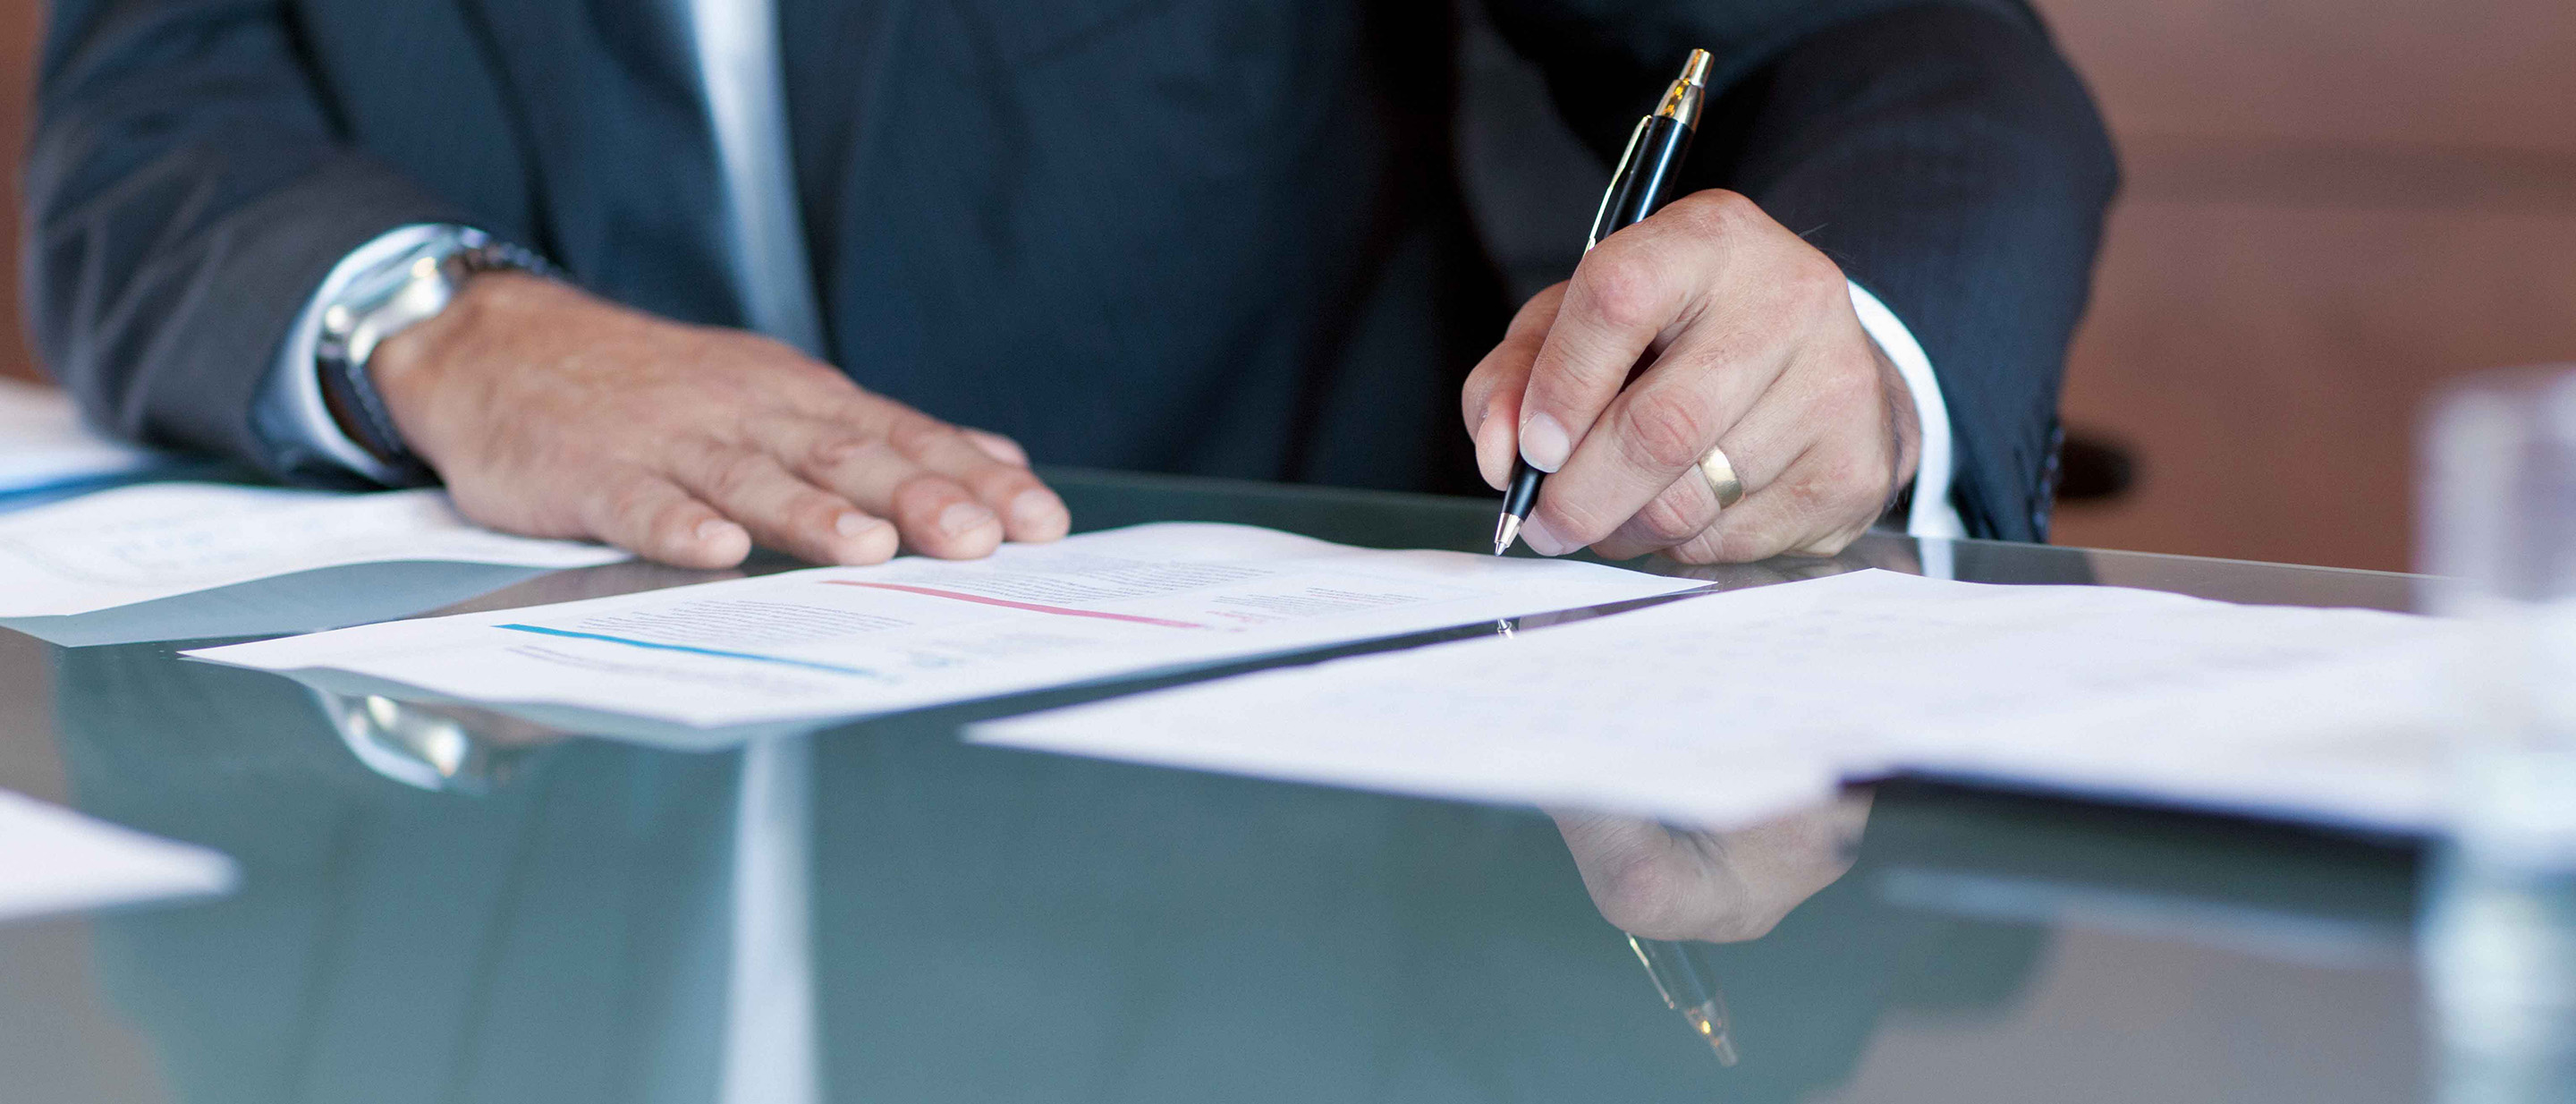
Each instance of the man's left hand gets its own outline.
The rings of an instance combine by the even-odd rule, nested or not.
[[[1466,382],[1461,401],[1482,474],[1498,490],[1506,484],[1515,454],[1550,475],[1521,533],[1532,549],[1551,556],[1590,546],[1607,559],[1623,559],[1658,551],[1685,562],[1749,561],[1780,554],[1833,555],[1868,528],[1915,472],[1921,432],[1911,394],[1898,371],[1858,322],[1842,271],[1829,259],[1736,192],[1710,190],[1687,196],[1596,244],[1569,279],[1534,296]],[[1746,488],[1745,498],[1722,511],[1697,464],[1714,447],[1722,450]]]

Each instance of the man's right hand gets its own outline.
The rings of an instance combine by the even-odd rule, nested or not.
[[[854,386],[841,372],[776,342],[743,331],[678,324],[611,304],[554,281],[511,273],[477,276],[440,314],[385,341],[370,358],[370,371],[404,440],[443,478],[460,513],[486,526],[538,536],[598,539],[679,567],[730,567],[757,543],[821,563],[862,564],[887,560],[902,546],[936,557],[969,558],[990,554],[1002,540],[1049,541],[1065,535],[1070,519],[1063,502],[1033,475],[1019,446],[997,435],[952,426]]]
[[[1842,795],[1829,802],[1758,825],[1723,833],[1677,829],[1652,821],[1567,810],[1551,810],[1590,896],[1605,919],[1633,935],[1672,941],[1741,942],[1761,938],[1800,904],[1841,877],[1854,864],[1872,800],[1862,793]]]

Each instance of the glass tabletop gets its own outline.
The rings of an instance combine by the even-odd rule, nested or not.
[[[963,744],[961,723],[1199,676],[1175,675],[929,710],[696,751],[421,698],[318,691],[285,677],[176,659],[218,623],[200,611],[168,621],[194,638],[67,647],[0,630],[0,785],[233,856],[242,884],[222,899],[0,926],[0,1097],[14,1101],[1688,1100],[1692,1101],[2405,1100],[2421,1096],[2418,996],[2409,952],[2416,854],[2407,842],[1897,778],[1755,831],[1710,835],[1572,813],[1432,801]],[[1992,582],[2135,585],[2240,601],[2406,609],[2409,576],[1873,534],[1839,557],[1695,570],[1722,589],[1874,567]],[[1159,520],[1243,521],[1365,546],[1479,549],[1490,535],[1490,501],[1056,470],[1082,530]],[[383,603],[435,593],[454,611],[558,601],[726,577],[638,565],[464,578],[404,590],[400,566],[325,577],[349,602],[324,623],[425,612]],[[1664,1000],[1678,970],[1724,1012],[1725,1056]],[[1694,937],[1647,951],[1685,956],[1651,975],[1614,921]]]

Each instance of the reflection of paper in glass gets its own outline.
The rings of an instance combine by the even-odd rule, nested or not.
[[[2382,828],[2421,829],[2438,818],[2440,787],[2433,652],[2444,638],[2445,623],[2374,611],[2252,607],[2121,588],[1987,586],[1870,571],[1698,597],[1555,628],[1247,676],[975,726],[970,736],[984,742],[1272,777],[1472,799],[1577,806],[1721,828],[1752,823],[1824,797],[1840,781],[1914,769],[2103,795]]]
[[[12,792],[0,791],[0,920],[226,892],[234,882],[234,866],[227,857],[207,849],[165,840],[101,821]]]
[[[59,390],[0,378],[0,493],[24,491],[108,477],[138,470],[155,462],[157,454],[107,439],[86,427],[80,420],[69,397]]]
[[[1428,551],[1371,551],[1248,526],[1171,523],[1082,535],[1049,545],[1008,545],[986,560],[954,562],[912,557],[873,567],[815,569],[541,607],[356,627],[327,633],[189,652],[194,657],[273,670],[321,668],[370,676],[471,700],[575,706],[704,726],[857,715],[950,702],[1671,593],[1700,584],[1597,565]]]
[[[76,614],[323,567],[372,562],[441,561],[565,568],[614,562],[628,558],[623,552],[595,545],[503,535],[473,526],[457,515],[441,491],[423,490],[352,494],[194,483],[160,483],[114,489],[0,517],[0,618]]]
[[[341,565],[303,571],[72,615],[0,618],[0,626],[64,647],[302,633],[413,615],[465,601],[552,572],[554,568],[478,563],[403,561]]]

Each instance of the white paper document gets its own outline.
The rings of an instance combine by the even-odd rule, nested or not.
[[[822,568],[517,610],[380,624],[186,653],[207,660],[280,671],[321,668],[372,676],[470,700],[571,706],[707,726],[870,714],[1669,593],[1703,584],[1597,565],[1430,551],[1378,551],[1233,524],[1165,523],[1087,534],[1044,545],[1007,545],[987,559],[955,562],[909,557],[878,566]]]
[[[82,910],[220,893],[230,889],[236,877],[233,862],[220,853],[127,829],[9,791],[0,791],[0,921]]]
[[[1749,824],[1824,798],[1840,783],[1908,769],[1999,779],[2051,789],[2379,828],[2418,830],[2437,818],[2441,795],[2434,673],[2446,623],[2384,612],[2233,605],[2163,593],[2104,587],[2020,587],[1949,582],[1875,571],[1693,597],[1508,638],[1458,642],[1242,677],[978,725],[972,739],[1034,749],[1427,795],[1586,808],[1719,828]]]
[[[158,454],[106,438],[83,425],[69,397],[58,389],[0,378],[0,494],[74,483],[137,471],[160,460]]]
[[[476,527],[458,516],[442,491],[420,490],[355,494],[198,483],[153,483],[109,490],[0,517],[0,618],[71,615],[318,568],[372,562],[441,561],[567,568],[623,561],[629,554],[599,545],[505,535]]]

